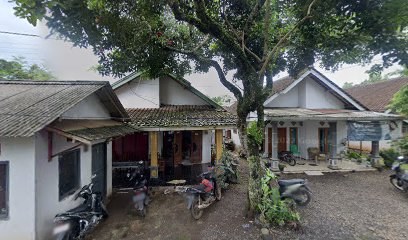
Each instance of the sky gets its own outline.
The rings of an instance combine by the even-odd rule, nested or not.
[[[93,53],[91,49],[86,49],[75,47],[69,42],[55,39],[55,36],[50,39],[43,39],[49,34],[49,30],[44,23],[40,23],[35,27],[28,23],[25,19],[21,19],[15,16],[13,10],[14,3],[11,3],[5,0],[0,0],[0,31],[13,32],[38,35],[42,37],[36,37],[24,36],[0,33],[0,59],[12,60],[15,57],[24,57],[29,64],[36,63],[44,66],[50,70],[60,80],[103,80],[113,82],[119,80],[112,77],[100,75],[90,68],[97,65],[98,59]],[[214,70],[210,70],[207,74],[194,74],[184,77],[193,84],[192,85],[205,94],[211,97],[226,95],[233,95],[219,82],[217,74]],[[345,65],[335,72],[327,71],[315,66],[320,72],[340,86],[347,82],[359,83],[368,78],[368,74],[365,73],[371,66],[351,65]],[[383,74],[396,70],[400,66],[392,66],[384,71]],[[277,79],[284,76],[286,73],[281,73],[274,78]],[[377,63],[381,58],[376,58],[373,63]],[[231,73],[227,78],[232,79]]]

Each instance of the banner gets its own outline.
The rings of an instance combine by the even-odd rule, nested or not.
[[[391,140],[390,129],[389,125],[388,124],[384,122],[382,123],[378,121],[374,122],[348,122],[347,127],[348,125],[347,138],[350,141],[374,141],[387,140]]]

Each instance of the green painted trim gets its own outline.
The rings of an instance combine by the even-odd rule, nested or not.
[[[134,72],[115,82],[111,84],[111,85],[113,89],[114,90],[118,88],[131,81],[132,81],[143,74],[143,72]]]

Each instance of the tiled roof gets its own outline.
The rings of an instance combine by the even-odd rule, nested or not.
[[[0,80],[0,136],[13,137],[27,137],[42,129],[85,98],[93,93],[97,93],[104,103],[112,112],[112,116],[121,119],[129,117],[111,88],[108,82],[94,81],[34,81],[18,80],[14,81],[6,80]]]
[[[368,121],[395,120],[403,118],[399,115],[381,113],[369,111],[350,110],[342,109],[314,109],[292,108],[266,108],[265,111],[265,115],[268,120],[276,121],[285,120],[301,121],[306,120],[319,120],[323,121],[330,120],[363,120]]]
[[[382,112],[386,111],[389,104],[394,94],[400,90],[404,86],[408,84],[408,77],[401,77],[375,83],[363,85],[358,85],[344,90],[355,98],[362,103],[372,111]]]
[[[158,108],[136,108],[126,109],[131,119],[131,123],[134,127],[143,128],[169,128],[192,127],[206,127],[229,126],[236,125],[236,116],[222,109],[216,109],[207,105],[173,105],[169,106],[165,106]]]

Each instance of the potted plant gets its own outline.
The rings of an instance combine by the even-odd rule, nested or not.
[[[283,169],[287,166],[285,164],[279,163],[278,166],[279,170],[282,172],[285,170]]]

